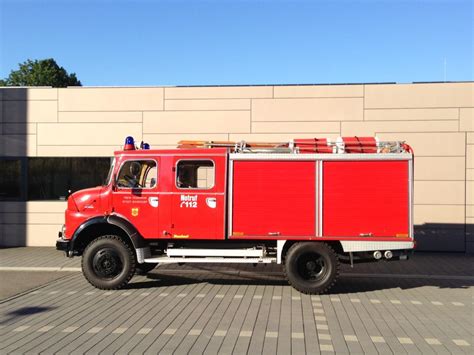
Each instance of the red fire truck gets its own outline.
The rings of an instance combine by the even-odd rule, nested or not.
[[[126,285],[136,271],[148,272],[159,264],[176,263],[272,263],[283,264],[286,277],[291,285],[301,292],[313,294],[327,291],[337,279],[339,264],[367,261],[406,259],[414,247],[413,230],[413,151],[403,142],[384,142],[372,137],[341,137],[335,140],[321,139],[296,139],[288,142],[272,143],[181,141],[176,149],[152,150],[146,143],[137,148],[132,137],[127,137],[124,149],[116,152],[107,180],[103,186],[78,191],[69,196],[63,229],[59,234],[56,246],[70,257],[82,255],[82,269],[87,280],[99,289],[118,289]]]

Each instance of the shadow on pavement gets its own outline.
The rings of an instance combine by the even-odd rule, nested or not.
[[[329,294],[350,294],[367,292],[372,291],[379,291],[393,289],[399,289],[403,290],[414,289],[428,286],[443,289],[468,289],[469,287],[474,285],[474,282],[470,282],[462,280],[430,279],[417,279],[395,278],[380,279],[378,278],[366,278],[360,277],[354,278],[348,277],[341,277],[330,291]]]
[[[253,276],[231,275],[233,274],[221,275],[221,276],[214,274],[204,274],[184,276],[182,274],[178,275],[172,274],[150,273],[146,276],[149,281],[130,282],[125,288],[132,289],[142,289],[167,286],[174,286],[203,283],[229,285],[289,285],[286,281],[280,277],[276,278],[273,276],[268,278],[263,275],[259,278]]]
[[[288,284],[282,273],[273,273],[270,275],[256,271],[252,273],[221,272],[218,270],[206,272],[189,272],[186,276],[186,271],[179,273],[167,273],[156,270],[151,272],[147,276],[147,281],[138,280],[127,285],[127,289],[149,289],[157,287],[207,283],[215,285],[257,285],[284,286]],[[444,279],[431,278],[391,277],[384,278],[365,276],[361,276],[353,277],[349,274],[342,275],[330,291],[330,294],[348,294],[391,289],[412,289],[427,286],[436,287],[442,289],[466,289],[474,285],[474,281],[442,278]]]
[[[6,319],[0,321],[0,325],[4,325],[14,320],[16,322],[21,318],[22,318],[50,311],[55,309],[57,307],[43,307],[33,306],[31,307],[25,307],[19,308],[9,312],[5,313]]]

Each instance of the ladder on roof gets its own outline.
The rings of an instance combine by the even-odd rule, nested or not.
[[[412,152],[411,147],[402,141],[381,141],[376,137],[356,137],[339,137],[335,140],[323,138],[300,139],[296,139],[285,142],[250,142],[242,141],[238,142],[230,141],[203,141],[185,140],[179,141],[177,147],[182,149],[191,148],[228,148],[231,152],[238,153],[291,153],[295,154],[310,153],[323,153],[327,154],[342,153],[403,153]]]

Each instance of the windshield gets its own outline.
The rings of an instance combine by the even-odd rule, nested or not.
[[[112,158],[112,160],[110,168],[107,176],[103,186],[108,186],[110,182],[114,169],[115,162],[115,158]]]

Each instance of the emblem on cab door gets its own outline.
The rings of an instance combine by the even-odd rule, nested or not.
[[[216,199],[217,198],[209,197],[207,199],[206,197],[206,202],[207,206],[213,209],[216,208],[217,204]]]
[[[150,205],[150,206],[155,208],[158,207],[159,203],[159,198],[157,197],[150,197],[149,196],[148,201]]]
[[[139,212],[139,208],[132,208],[131,211],[131,215],[134,217],[138,216]]]

